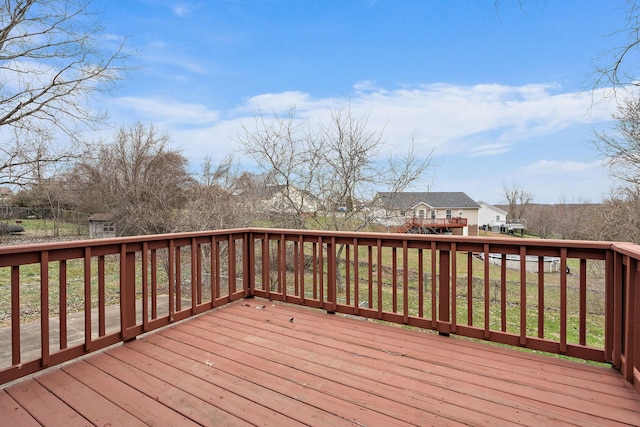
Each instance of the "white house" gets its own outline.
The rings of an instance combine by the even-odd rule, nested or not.
[[[260,191],[261,206],[264,211],[269,212],[292,214],[315,214],[319,209],[319,201],[314,195],[304,190],[301,190],[291,186],[279,185],[265,186]]]
[[[507,222],[507,216],[508,212],[482,201],[478,201],[480,208],[478,214],[478,222],[479,226],[499,233],[501,227],[505,226]]]

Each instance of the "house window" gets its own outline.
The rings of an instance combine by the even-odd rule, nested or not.
[[[430,216],[431,214],[431,219],[435,219],[436,217],[436,212],[435,210],[431,210]]]
[[[496,215],[496,221],[500,221],[501,220],[500,215]]]
[[[446,212],[446,217],[447,219],[451,219],[452,217],[452,211],[451,209],[447,209]]]
[[[461,209],[458,214],[458,217],[462,218],[461,217],[463,216],[463,212]]]
[[[419,209],[418,212],[418,218],[421,219],[425,219],[426,215],[426,213],[424,209]]]

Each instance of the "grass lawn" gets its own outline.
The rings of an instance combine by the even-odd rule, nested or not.
[[[0,245],[28,243],[31,241],[41,241],[41,239],[68,239],[75,238],[77,239],[88,238],[89,234],[88,222],[85,226],[73,223],[54,221],[50,219],[24,219],[17,221],[2,221],[14,225],[20,225],[24,228],[24,232],[11,235],[0,235]]]

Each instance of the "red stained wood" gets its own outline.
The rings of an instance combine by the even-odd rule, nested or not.
[[[103,357],[91,358],[86,361],[92,365],[119,380],[125,382],[139,392],[145,394],[161,404],[199,424],[207,424],[231,426],[245,424],[242,420],[229,414],[216,405],[220,400],[225,402],[219,406],[245,409],[250,405],[239,397],[206,386],[206,381],[196,377],[184,375],[170,365],[159,363],[147,357],[142,357],[137,353],[124,347],[120,347],[114,351],[122,358],[110,357]],[[269,417],[262,413],[262,420],[275,422],[279,414],[275,413],[276,417]],[[248,422],[260,420],[254,413],[249,412]]]
[[[250,379],[244,379],[243,375],[251,376],[251,368],[239,363],[232,374],[222,369],[220,363],[214,362],[214,355],[158,335],[153,337],[154,345],[147,341],[139,341],[126,347],[126,351],[117,351],[110,354],[121,358],[129,363],[138,363],[131,353],[135,352],[140,360],[144,360],[142,356],[155,359],[160,365],[169,365],[182,372],[196,377],[207,383],[201,385],[204,390],[214,390],[218,393],[235,394],[244,398],[254,403],[255,409],[251,411],[250,417],[255,413],[259,415],[263,407],[286,415],[291,418],[285,423],[292,424],[296,421],[309,425],[331,425],[340,424],[341,419],[319,409],[309,406],[297,398],[275,392],[267,385],[261,385]],[[246,418],[246,402],[243,410],[238,416]],[[174,351],[166,352],[166,346],[171,347]]]
[[[63,401],[79,414],[87,419],[91,423],[95,425],[134,425],[141,422],[141,421],[103,396],[93,388],[89,387],[63,371],[58,369],[55,369],[37,377],[35,380],[26,380],[29,381],[37,381],[51,393]],[[77,362],[78,365],[86,362]]]
[[[155,394],[149,395],[135,388],[140,378],[133,377],[126,383],[108,373],[98,369],[84,360],[61,369],[98,393],[103,397],[138,419],[146,425],[182,426],[197,425],[189,420],[187,416],[174,411],[159,400],[164,390],[156,388]]]
[[[1,422],[8,426],[24,426],[28,427],[33,426],[40,426],[41,424],[35,419],[17,402],[8,394],[4,390],[0,390],[0,406]]]
[[[74,425],[74,420],[82,423],[122,425],[357,425],[584,425],[640,425],[640,397],[620,373],[611,368],[510,349],[433,333],[393,326],[262,300],[243,300],[74,363],[16,383],[0,391],[1,424],[8,420],[14,425],[37,425],[47,413],[51,424]]]
[[[80,415],[39,383],[35,381],[25,381],[7,388],[6,391],[13,399],[42,425],[64,425],[65,427],[82,426],[86,426],[90,424],[85,418]],[[22,425],[22,423],[17,423],[14,425]],[[5,421],[0,420],[0,425]]]
[[[502,422],[537,425],[542,422],[558,424],[566,420],[567,409],[541,401],[527,388],[522,389],[521,384],[546,384],[534,378],[514,379],[517,375],[503,369],[489,368],[490,364],[473,362],[473,357],[459,357],[451,353],[457,351],[453,347],[440,356],[411,345],[417,338],[394,339],[387,336],[378,343],[371,343],[370,338],[375,331],[352,333],[350,329],[345,330],[333,324],[322,324],[320,330],[338,332],[340,347],[335,348],[335,341],[322,336],[316,338],[313,344],[302,344],[294,350],[298,352],[314,345],[322,347],[320,351],[326,359],[325,363],[342,371],[332,378],[330,372],[317,373],[337,382],[343,382],[352,387],[358,387],[358,378],[349,378],[350,373],[355,372],[369,379],[373,379],[374,383],[363,387],[375,388],[378,393],[382,388],[381,384],[389,384],[404,388],[413,386],[413,392],[427,394],[446,402],[466,402],[452,410],[465,422],[477,423],[484,414],[492,417],[493,424]],[[251,343],[274,349],[283,348],[278,335],[265,331],[259,334],[261,340],[253,339]],[[343,352],[354,354],[366,359],[366,366],[344,366],[337,368],[337,361],[344,362]],[[243,322],[227,324],[217,316],[215,321],[222,327],[217,330],[226,335],[224,330],[242,329]],[[582,399],[595,401],[599,395],[592,392],[583,392]],[[471,419],[464,419],[466,409],[472,407],[476,412]],[[394,396],[383,396],[393,401],[395,397],[405,404],[405,398],[396,391]],[[424,375],[425,364],[421,360],[432,360],[428,375]],[[596,410],[609,411],[609,406],[596,404]],[[554,386],[549,388],[549,394],[560,393]],[[232,341],[223,344],[229,346],[238,346]],[[222,317],[228,317],[231,313],[220,313]],[[264,329],[273,328],[271,321]],[[380,326],[364,323],[370,328]],[[397,328],[392,328],[392,334],[398,332]],[[584,421],[592,417],[578,417]],[[344,319],[336,318],[337,322],[344,322]],[[287,347],[281,352],[290,353]],[[283,356],[274,356],[281,361]],[[212,327],[208,321],[205,327]],[[260,348],[260,355],[266,351]],[[310,349],[317,354],[318,349]],[[568,387],[572,392],[576,387]],[[430,407],[438,407],[431,402]],[[416,331],[406,331],[410,334]],[[571,401],[572,397],[565,400]]]

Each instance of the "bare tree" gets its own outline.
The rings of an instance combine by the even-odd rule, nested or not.
[[[555,215],[557,210],[551,205],[536,205],[538,204],[528,206],[526,216],[527,232],[536,235],[541,238],[544,239],[555,237],[555,222],[557,219]]]
[[[513,182],[511,186],[503,184],[503,191],[508,207],[508,218],[513,221],[523,219],[525,218],[528,205],[533,201],[533,196],[527,191],[520,188]]]
[[[216,166],[208,156],[202,163],[202,171],[197,182],[190,187],[184,209],[181,210],[176,219],[176,229],[185,231],[204,230],[243,227],[252,225],[255,213],[255,209],[245,209],[252,193],[244,185],[247,179],[245,174],[238,176],[233,158],[228,156]],[[242,197],[237,196],[242,191]]]
[[[594,239],[590,233],[589,226],[593,218],[598,212],[600,206],[583,200],[576,203],[569,203],[563,198],[556,206],[554,217],[552,221],[554,225],[554,231],[557,236],[564,239],[579,240],[585,240]]]
[[[638,86],[637,64],[640,52],[640,4],[635,0],[627,0],[626,5],[626,20],[621,29],[610,35],[623,39],[622,43],[602,53],[598,59],[594,62],[595,76],[594,88],[603,88],[612,90],[612,94],[616,97],[618,89],[630,86]]]
[[[328,123],[314,124],[296,119],[294,108],[281,116],[275,115],[270,121],[261,113],[256,114],[253,128],[244,127],[238,139],[246,154],[253,158],[264,173],[266,185],[279,190],[280,200],[271,208],[277,210],[283,223],[299,228],[311,227],[318,229],[345,230],[358,230],[369,225],[377,191],[397,192],[402,191],[419,179],[431,163],[431,152],[427,153],[420,159],[412,149],[400,156],[388,156],[386,160],[378,158],[385,144],[382,132],[369,130],[368,116],[358,117],[348,108],[332,112]]]
[[[111,144],[102,145],[94,158],[85,160],[78,164],[69,177],[76,195],[83,201],[83,211],[110,213],[115,215],[118,234],[124,235],[139,234],[154,234],[174,231],[175,217],[186,201],[186,196],[193,183],[186,169],[187,160],[181,153],[165,148],[170,136],[163,134],[158,134],[154,126],[146,127],[138,122],[127,128],[122,127]]]
[[[269,204],[262,204],[261,211],[270,210],[274,225],[290,228],[308,228],[330,230],[360,230],[370,225],[377,202],[376,197],[380,191],[395,193],[402,191],[417,181],[430,165],[431,153],[426,153],[422,159],[418,158],[412,149],[402,156],[389,156],[385,159],[378,158],[385,144],[382,132],[370,130],[367,116],[357,117],[348,107],[338,111],[332,111],[328,122],[315,124],[305,121],[296,120],[294,108],[280,116],[276,115],[269,121],[259,112],[255,117],[254,128],[244,127],[238,139],[246,154],[254,159],[264,174],[263,195],[269,198]],[[345,262],[341,257],[345,245],[339,245],[335,259],[338,263]],[[337,279],[340,289],[344,283],[343,271],[338,268]],[[261,193],[254,188],[253,193],[259,198]],[[271,254],[270,260],[278,259],[276,255]]]
[[[290,109],[287,113],[281,116],[275,115],[270,122],[262,113],[256,113],[254,117],[255,121],[253,130],[243,126],[242,132],[238,137],[238,141],[242,146],[245,153],[257,162],[259,168],[265,173],[264,187],[276,188],[280,191],[282,199],[280,203],[270,206],[272,214],[279,213],[283,222],[289,218],[294,218],[294,228],[304,228],[305,222],[301,215],[305,210],[308,194],[301,190],[309,190],[315,177],[316,162],[309,143],[313,138],[308,129],[303,124],[295,122],[295,109]],[[266,190],[261,192],[267,194]]]
[[[584,201],[578,201],[574,203],[568,203],[563,196],[558,203],[552,204],[538,204],[532,203],[528,205],[525,218],[528,232],[541,238],[555,238],[575,240],[589,240],[594,238],[591,228],[594,224],[595,217],[600,214],[600,204],[595,204]]]
[[[636,187],[625,187],[619,189],[607,199],[605,199],[595,212],[588,224],[590,238],[597,240],[618,241],[626,241],[640,244],[640,218],[637,216],[640,211],[640,188]]]
[[[0,184],[23,184],[33,179],[35,173],[46,165],[70,159],[78,155],[79,131],[87,127],[91,128],[101,123],[107,116],[91,107],[90,102],[97,94],[110,90],[126,70],[123,40],[114,44],[102,33],[103,29],[89,9],[89,0],[1,0],[0,5],[0,141]],[[65,141],[60,140],[59,135],[64,135]]]
[[[602,205],[589,223],[589,230],[593,238],[604,240],[619,240],[640,243],[640,223],[637,218],[640,207],[640,96],[636,95],[619,100],[618,113],[613,117],[618,121],[615,130],[596,133],[595,145],[605,156],[611,175],[620,180],[621,185],[613,190],[609,198],[603,201]]]
[[[632,186],[640,186],[640,96],[632,96],[619,101],[618,113],[613,117],[618,121],[614,131],[596,132],[595,146],[604,155],[613,176]]]

